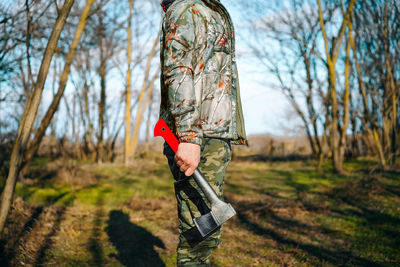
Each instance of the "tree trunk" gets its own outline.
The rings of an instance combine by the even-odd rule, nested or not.
[[[320,173],[323,171],[322,167],[323,161],[324,163],[325,152],[325,148],[328,144],[329,147],[329,145],[327,141],[327,131],[329,127],[329,124],[327,120],[324,124],[324,126],[321,143],[321,150],[319,155],[318,156],[318,162],[316,170]],[[329,115],[325,116],[328,117],[328,116]],[[328,121],[328,118],[327,119]]]
[[[331,119],[330,136],[330,140],[332,152],[332,160],[333,166],[335,171],[339,173],[343,173],[343,159],[341,156],[341,147],[340,139],[338,139],[338,114],[338,108],[336,88],[336,73],[335,68],[340,51],[342,40],[345,33],[346,28],[349,24],[350,17],[353,11],[353,7],[355,3],[355,0],[350,0],[346,13],[343,12],[343,16],[344,18],[338,33],[337,37],[333,38],[331,47],[329,47],[327,33],[325,28],[324,21],[322,14],[321,0],[318,0],[319,21],[324,42],[325,53],[327,59],[328,79],[332,112]],[[346,132],[346,129],[341,129],[340,132]],[[344,123],[343,128],[348,126]],[[344,108],[348,111],[348,107]]]
[[[321,145],[318,134],[317,119],[315,112],[313,100],[313,81],[311,77],[310,59],[311,58],[307,56],[306,50],[305,52],[302,48],[302,54],[304,62],[306,73],[306,81],[308,89],[308,94],[306,98],[307,107],[308,111],[308,115],[312,125],[314,135],[313,140],[310,141],[311,147],[314,155],[318,157],[321,152]],[[309,138],[312,138],[310,133]]]
[[[148,142],[150,137],[149,136],[148,132],[149,133],[151,114],[151,110],[153,98],[153,93],[154,83],[158,76],[158,72],[156,72],[151,81],[149,85],[148,92],[146,100],[146,106],[148,103],[148,116],[146,128],[146,142]]]
[[[152,90],[151,89],[148,96],[149,98],[148,115],[146,127],[146,138],[145,140],[147,144],[150,140],[150,136],[151,132],[150,126],[152,111],[153,101],[154,95]]]
[[[88,96],[89,90],[89,85],[85,82],[84,92],[83,93],[85,114],[87,122],[87,127],[85,131],[84,139],[85,147],[85,152],[89,157],[92,160],[94,160],[94,156],[95,156],[93,152],[94,150],[94,146],[92,142],[91,137],[93,133],[93,125],[91,121],[89,105],[89,100]]]
[[[344,155],[345,151],[347,138],[346,139],[348,125],[349,123],[349,98],[350,92],[349,94],[350,86],[349,82],[350,64],[350,41],[347,41],[346,48],[345,70],[345,89],[343,103],[344,107],[343,124],[341,128],[339,144],[339,157],[341,162],[343,163],[344,159]],[[349,32],[353,31],[352,30],[352,26],[350,21],[349,23]]]
[[[41,64],[33,92],[26,104],[23,116],[20,122],[16,139],[13,148],[10,161],[9,173],[6,182],[1,198],[0,215],[0,234],[2,233],[11,204],[20,167],[29,138],[33,124],[35,120],[40,102],[43,89],[47,76],[52,58],[58,42],[60,35],[73,4],[75,0],[65,0],[64,4],[60,10],[59,8],[57,19],[53,27]]]
[[[133,0],[129,0],[129,14],[127,31],[128,39],[127,50],[128,68],[126,78],[126,96],[125,119],[125,132],[124,155],[124,165],[126,166],[128,163],[128,156],[130,153],[130,140],[131,130],[130,126],[131,118],[130,108],[131,104],[131,71],[132,73],[131,66],[132,62],[131,61],[131,57],[132,35],[132,24],[133,4]]]
[[[354,105],[353,104],[352,95],[351,93],[349,94],[350,100],[349,98],[350,110],[350,122],[352,135],[351,146],[351,154],[353,159],[355,159],[359,156],[361,155],[359,148],[359,144],[358,139],[359,139],[357,131],[357,117]]]
[[[389,127],[388,132],[389,130],[388,136],[391,135],[389,140],[387,140],[390,145],[388,149],[389,155],[389,160],[392,166],[395,164],[396,156],[396,138],[397,132],[396,134],[397,126],[397,105],[396,88],[392,69],[392,65],[390,61],[391,54],[390,49],[389,30],[388,19],[389,21],[388,14],[388,1],[386,0],[384,10],[384,46],[385,54],[386,76],[386,80],[387,86],[386,90],[388,93],[388,99],[390,99],[390,107],[388,107],[388,113],[392,112],[391,113],[391,118],[388,118],[388,123]]]
[[[156,50],[157,43],[158,45],[160,32],[159,32],[157,37],[156,37],[151,51],[147,61],[147,65],[145,75],[141,92],[139,97],[139,101],[137,114],[133,133],[132,138],[130,141],[131,153],[131,155],[134,155],[138,141],[139,136],[139,132],[143,114],[145,110],[146,106],[146,102],[144,100],[144,94],[146,90],[150,86],[147,86],[152,58],[154,57]]]
[[[392,136],[391,145],[391,156],[392,154],[391,161],[391,165],[394,166],[396,162],[396,158],[397,146],[396,141],[398,125],[397,124],[397,107],[398,103],[397,99],[395,81],[394,83],[393,75],[391,75],[391,79],[390,80],[392,90],[392,95],[391,99],[392,101],[391,105],[392,111],[392,118],[391,116],[392,122],[392,129],[391,138]]]
[[[52,120],[56,111],[57,111],[61,98],[65,90],[68,79],[70,72],[72,62],[75,56],[76,50],[82,36],[91,7],[95,0],[87,0],[86,6],[83,11],[72,42],[68,53],[65,58],[65,63],[63,71],[60,77],[59,83],[59,87],[57,93],[54,97],[43,119],[39,128],[35,133],[34,140],[30,143],[25,155],[24,160],[24,164],[27,165],[29,164],[32,158],[37,151],[48,127]]]
[[[339,173],[343,173],[342,162],[340,158],[340,152],[339,145],[337,137],[338,137],[338,110],[336,93],[335,80],[335,73],[334,66],[331,65],[327,68],[329,68],[329,76],[330,90],[330,94],[332,109],[332,119],[330,131],[330,138],[332,153],[332,158],[334,170]]]
[[[102,61],[100,68],[100,80],[101,78],[100,85],[101,89],[99,105],[99,132],[97,148],[97,162],[101,164],[104,160],[104,150],[105,152],[104,145],[104,126],[105,104],[106,100],[105,77],[105,71],[106,67],[104,61]]]
[[[107,71],[106,65],[107,61],[105,49],[104,39],[105,35],[103,22],[102,17],[99,17],[100,22],[99,25],[100,29],[98,34],[99,34],[100,61],[99,71],[100,81],[100,100],[98,104],[99,110],[98,122],[99,126],[98,139],[96,151],[96,159],[98,163],[102,163],[105,159],[104,128],[104,118],[106,111],[105,112],[106,104],[106,69]]]
[[[370,137],[369,139],[373,141],[376,149],[378,153],[379,162],[382,169],[386,169],[386,161],[382,146],[381,145],[381,140],[377,131],[377,127],[376,123],[372,119],[370,113],[368,100],[364,82],[362,79],[361,69],[358,60],[357,53],[352,32],[349,32],[349,39],[353,52],[357,74],[359,86],[360,93],[361,93],[364,112],[364,116],[361,120],[367,132]]]

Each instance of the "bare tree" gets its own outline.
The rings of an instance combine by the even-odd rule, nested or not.
[[[361,112],[359,116],[365,132],[369,136],[375,150],[379,157],[381,168],[386,169],[388,159],[394,164],[399,149],[399,145],[396,141],[399,137],[399,105],[400,97],[398,93],[399,83],[400,77],[399,73],[400,67],[400,44],[399,40],[400,36],[400,25],[398,25],[396,18],[400,15],[399,4],[399,0],[391,1],[382,0],[380,1],[368,1],[364,0],[359,2],[356,8],[354,23],[356,29],[351,37],[355,60],[362,106]]]
[[[342,41],[344,37],[347,25],[351,25],[351,17],[355,0],[350,0],[346,11],[343,16],[343,20],[337,33],[331,38],[331,42],[329,43],[328,35],[325,24],[327,19],[323,17],[323,8],[321,4],[321,0],[318,0],[319,20],[325,48],[325,54],[327,61],[329,88],[332,113],[331,117],[332,121],[330,130],[330,134],[333,165],[335,170],[341,174],[343,171],[343,159],[345,140],[348,123],[348,92],[349,88],[347,83],[346,88],[344,104],[344,113],[343,123],[340,127],[338,121],[339,120],[336,79],[336,65],[340,52]],[[346,84],[348,81],[348,72],[346,78]],[[341,136],[338,138],[338,131]],[[347,51],[349,51],[349,46],[347,46]],[[348,68],[348,61],[346,64]]]
[[[43,89],[49,69],[52,58],[57,46],[57,42],[73,4],[75,0],[65,0],[64,4],[58,11],[57,19],[55,23],[45,51],[43,57],[40,69],[36,81],[34,89],[26,104],[24,114],[19,125],[17,137],[14,144],[11,156],[9,172],[1,197],[0,216],[0,233],[2,233],[12,200],[19,171],[23,157],[29,138],[41,99]]]
[[[58,90],[53,99],[46,113],[41,122],[39,129],[35,131],[35,136],[32,142],[29,143],[29,147],[26,152],[24,158],[24,163],[28,165],[32,158],[37,151],[42,140],[46,130],[52,120],[55,113],[58,108],[62,96],[63,96],[70,72],[72,62],[75,56],[76,50],[80,41],[83,32],[86,25],[86,22],[90,12],[90,10],[95,0],[88,0],[84,8],[72,42],[70,46],[69,50],[65,58],[65,62],[63,71],[60,76]]]
[[[254,8],[255,12],[260,12],[257,17],[262,17],[257,20],[253,19],[254,15],[250,13],[249,19],[252,26],[251,31],[255,37],[254,41],[250,40],[248,44],[257,59],[276,80],[271,86],[280,90],[288,100],[301,120],[313,154],[322,162],[326,138],[320,138],[320,128],[324,129],[324,136],[327,121],[324,116],[327,112],[327,96],[323,89],[324,85],[324,77],[320,74],[320,70],[326,63],[318,49],[320,29],[317,9],[310,8],[311,3],[307,1],[291,0],[284,7],[280,1],[264,3],[264,7],[259,1]],[[271,11],[270,15],[261,16],[266,9]],[[245,8],[249,8],[245,3],[241,3]]]
[[[125,132],[124,155],[124,164],[127,165],[128,161],[128,156],[130,153],[130,141],[129,143],[131,133],[130,129],[131,121],[131,85],[132,65],[131,61],[132,55],[131,48],[132,50],[132,24],[133,8],[134,0],[129,0],[129,13],[127,31],[128,38],[127,43],[127,50],[128,68],[126,76],[126,89],[125,120]]]
[[[145,96],[144,98],[145,93],[150,94],[155,80],[158,76],[158,71],[156,72],[151,80],[149,79],[151,68],[151,64],[152,60],[156,54],[158,46],[157,46],[161,32],[159,32],[153,43],[150,54],[148,56],[145,73],[141,91],[139,97],[139,101],[135,123],[135,124],[132,136],[130,140],[129,145],[131,148],[131,155],[127,155],[129,156],[134,155],[138,141],[139,137],[140,128],[142,120],[143,114],[146,109],[147,102]]]

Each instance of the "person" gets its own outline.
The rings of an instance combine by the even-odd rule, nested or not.
[[[161,94],[160,115],[180,141],[176,154],[165,142],[163,153],[167,158],[169,166],[175,180],[174,187],[177,200],[179,225],[179,243],[177,249],[177,266],[209,266],[211,253],[220,245],[220,228],[203,240],[194,223],[193,219],[210,212],[210,204],[191,176],[197,166],[222,200],[223,198],[223,187],[226,170],[231,160],[232,154],[231,144],[240,145],[248,145],[240,97],[238,76],[235,55],[234,28],[229,14],[219,0],[164,0],[161,4],[165,12],[162,22],[162,33],[160,39],[161,81]]]

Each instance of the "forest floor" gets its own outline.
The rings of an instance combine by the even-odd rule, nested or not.
[[[222,238],[223,242],[213,255],[212,260],[213,266],[400,266],[400,171],[378,172],[372,169],[376,164],[372,159],[362,159],[346,162],[345,167],[349,173],[345,175],[335,174],[329,164],[324,165],[324,173],[316,173],[313,160],[264,162],[240,157],[230,163],[224,190],[226,198],[237,211],[237,215],[224,225]],[[113,164],[94,164],[65,160],[36,159],[27,178],[17,184],[16,197],[0,246],[0,266],[174,266],[176,259],[175,249],[178,242],[176,201],[174,195],[172,177],[163,155],[157,152],[150,152],[143,158],[139,158],[129,167]]]

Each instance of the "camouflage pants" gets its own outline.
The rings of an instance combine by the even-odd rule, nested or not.
[[[211,254],[221,242],[220,238],[221,232],[220,228],[201,242],[201,236],[194,224],[193,219],[210,212],[210,204],[192,177],[187,177],[180,170],[174,159],[174,152],[165,142],[164,147],[164,153],[168,160],[169,166],[175,180],[174,186],[177,200],[179,224],[179,243],[177,249],[177,266],[208,266]],[[201,159],[198,167],[220,198],[223,199],[223,187],[226,170],[231,160],[232,154],[231,146],[228,140],[211,138],[203,138],[201,149]]]

